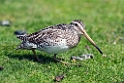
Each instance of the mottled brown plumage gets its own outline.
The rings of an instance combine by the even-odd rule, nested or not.
[[[36,49],[39,50],[44,51],[48,53],[55,54],[56,57],[56,54],[63,52],[69,49],[74,47],[79,43],[81,34],[83,34],[100,52],[101,54],[102,52],[96,45],[92,40],[87,34],[84,29],[84,25],[82,21],[78,20],[75,20],[73,21],[69,24],[59,24],[54,26],[50,26],[41,30],[28,35],[20,35],[16,37],[20,39],[23,41],[17,49],[27,49],[32,50],[37,59],[38,59],[34,50]]]

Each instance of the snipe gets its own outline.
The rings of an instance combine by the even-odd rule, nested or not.
[[[22,49],[33,50],[31,51],[35,54],[34,55],[38,61],[40,61],[36,54],[35,50],[45,51],[46,52],[52,54],[54,54],[54,57],[57,61],[56,56],[57,54],[68,50],[69,49],[73,48],[74,47],[79,43],[81,36],[82,35],[83,35],[90,41],[93,46],[95,46],[98,51],[102,54],[103,54],[102,52],[90,37],[89,37],[84,28],[85,27],[82,21],[80,20],[75,20],[73,21],[69,24],[60,24],[53,26],[45,27],[47,28],[38,31],[31,34],[23,35],[19,35],[16,37],[22,40],[22,43],[16,48],[18,49]]]

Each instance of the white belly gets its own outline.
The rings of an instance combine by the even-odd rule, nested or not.
[[[48,52],[46,53],[55,54],[61,53],[68,50],[68,46],[46,46],[45,48],[41,48],[37,50]]]
[[[42,46],[39,46],[37,49],[41,51],[44,51],[51,54],[57,54],[68,50],[69,48],[66,44],[66,40],[64,38],[61,42],[57,42],[53,44],[55,45],[48,45],[42,44]]]

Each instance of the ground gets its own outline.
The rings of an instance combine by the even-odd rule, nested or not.
[[[65,0],[19,0],[0,0],[0,21],[7,20],[11,21],[10,26],[0,26],[0,66],[5,69],[0,68],[0,82],[3,83],[53,83],[55,76],[62,75],[63,73],[64,77],[61,83],[123,83],[124,81],[124,44],[124,39],[123,35],[124,31],[124,9],[123,5],[124,1],[122,0]],[[69,63],[68,66],[60,63],[56,63],[53,59],[53,55],[38,51],[37,52],[38,57],[44,61],[43,65],[33,60],[33,52],[26,50],[13,50],[22,42],[17,39],[14,33],[17,30],[25,30],[29,33],[35,32],[48,26],[60,23],[69,23],[74,19],[79,19],[83,21],[86,27],[85,28],[90,37],[94,40],[106,56],[107,57],[102,57],[102,56],[87,40],[87,39],[82,36],[81,42],[78,45],[78,46],[64,53],[58,54],[58,58],[59,57],[65,58],[63,59]],[[95,58],[89,60],[77,61],[75,62],[69,60],[72,55],[78,56],[82,54],[86,54],[88,53],[93,54]],[[87,51],[86,46],[90,46]],[[75,65],[69,65],[74,63]]]

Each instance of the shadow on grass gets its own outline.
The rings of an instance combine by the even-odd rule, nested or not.
[[[13,58],[21,60],[27,59],[27,60],[36,62],[41,63],[37,61],[33,54],[22,54],[24,55],[20,54],[9,54],[7,55],[9,58]],[[37,55],[38,57],[42,62],[44,64],[53,62],[55,63],[57,62],[53,59],[54,58],[47,55],[45,56],[40,55]]]
[[[118,83],[124,83],[124,81],[120,81],[122,82],[115,82]]]

